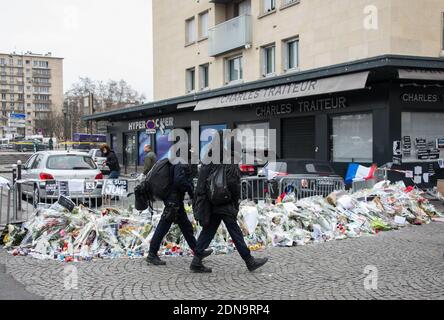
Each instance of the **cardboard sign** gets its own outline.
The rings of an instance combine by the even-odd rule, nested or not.
[[[117,180],[105,180],[104,183],[102,190],[102,195],[117,196],[123,196],[127,194],[128,192],[128,181],[126,180],[119,180],[115,179]]]
[[[82,191],[86,194],[93,192],[96,188],[96,184],[97,185],[95,181],[85,181],[84,186],[84,190]]]
[[[58,188],[57,183],[54,181],[47,181],[45,185],[45,190],[47,195],[54,195],[56,192]]]

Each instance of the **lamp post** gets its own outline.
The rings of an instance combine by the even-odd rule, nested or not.
[[[67,112],[66,108],[63,108],[64,122],[64,134],[65,146],[65,150],[67,150]]]

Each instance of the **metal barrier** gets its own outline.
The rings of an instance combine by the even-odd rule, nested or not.
[[[278,194],[280,195],[284,192],[294,192],[297,200],[304,198],[315,196],[321,196],[326,197],[332,192],[345,189],[345,185],[343,179],[339,177],[311,177],[291,176],[291,175],[280,178],[278,184]]]
[[[71,180],[18,180],[11,186],[10,190],[6,190],[6,187],[1,187],[0,208],[0,225],[25,221],[30,217],[37,208],[44,207],[49,207],[57,201],[61,194],[69,198],[77,205],[82,204],[96,210],[102,207],[113,207],[123,209],[129,209],[135,203],[134,194],[134,188],[140,181],[136,179],[121,179],[87,180],[83,179]]]
[[[255,201],[264,200],[270,197],[270,185],[266,177],[245,177],[241,179],[241,200],[246,200]]]

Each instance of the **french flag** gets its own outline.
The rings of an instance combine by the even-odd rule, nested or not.
[[[356,163],[351,163],[348,168],[345,181],[346,184],[350,184],[354,181],[359,180],[367,180],[372,179],[377,168],[378,167],[374,164],[370,167],[366,167]]]

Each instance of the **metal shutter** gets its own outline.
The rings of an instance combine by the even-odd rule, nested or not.
[[[281,135],[282,135],[282,152],[283,158],[315,159],[315,117],[297,117],[299,118],[283,119]]]

